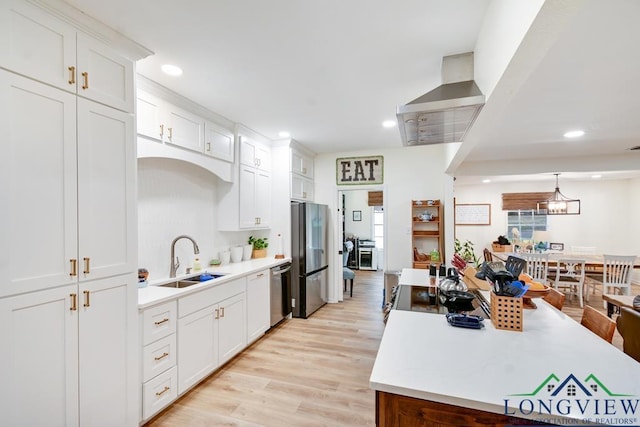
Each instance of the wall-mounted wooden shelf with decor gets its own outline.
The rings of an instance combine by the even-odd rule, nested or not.
[[[421,268],[426,269],[433,263],[438,265],[445,260],[443,239],[444,221],[443,210],[443,206],[439,200],[413,200],[411,208],[412,214],[412,236],[413,258],[413,268]],[[438,253],[438,258],[431,257],[434,251]]]

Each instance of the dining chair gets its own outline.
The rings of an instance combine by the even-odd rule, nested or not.
[[[548,275],[551,280],[554,288],[558,290],[567,289],[569,294],[577,296],[581,309],[583,306],[583,302],[585,275],[585,266],[586,260],[582,259],[558,258],[556,266]]]
[[[581,320],[581,324],[588,329],[611,344],[616,326],[615,322],[604,314],[598,311],[589,305],[585,305]]]
[[[604,260],[603,266],[602,287],[602,293],[612,293],[619,288],[620,294],[629,295],[631,286],[632,272],[636,258],[636,256],[628,256],[606,255],[602,255]]]
[[[623,352],[640,362],[640,312],[626,307],[620,307],[620,314],[617,318],[617,329],[623,339]]]
[[[484,261],[487,262],[492,262],[493,260],[493,256],[491,252],[486,248],[485,247],[483,251]]]
[[[547,285],[548,281],[547,277],[548,275],[549,253],[523,253],[519,254],[527,263],[526,267],[526,271],[533,279],[533,280],[541,283]]]
[[[556,308],[557,310],[561,311],[564,305],[565,299],[565,294],[561,292],[554,288],[550,288],[548,293],[542,298],[547,302]]]

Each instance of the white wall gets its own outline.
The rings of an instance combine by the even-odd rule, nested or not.
[[[199,245],[201,262],[205,267],[212,258],[217,258],[219,251],[226,250],[231,246],[245,244],[250,232],[217,232],[216,227],[216,189],[219,180],[216,176],[197,166],[182,161],[154,158],[138,159],[138,230],[139,266],[149,270],[151,280],[169,276],[170,264],[170,248],[172,240],[179,235],[186,234],[194,238]],[[183,239],[176,244],[176,252],[181,262],[180,272],[184,272],[186,267],[192,266],[194,258],[192,242]]]
[[[547,224],[551,241],[565,244],[565,251],[572,246],[595,246],[598,253],[604,253],[622,255],[640,255],[640,227],[638,219],[640,210],[640,179],[628,180],[595,180],[583,182],[564,181],[560,178],[560,189],[566,196],[581,199],[581,215],[549,216]],[[487,247],[500,235],[507,233],[506,214],[502,209],[501,194],[511,192],[524,192],[553,191],[554,183],[511,183],[467,185],[455,187],[456,203],[491,203],[491,226],[455,226],[456,237],[462,240],[469,240],[474,243],[477,255],[481,256],[483,247]],[[637,279],[640,274],[636,272]]]
[[[372,208],[368,204],[368,190],[358,190],[356,191],[345,191],[345,236],[356,236],[361,239],[373,239],[372,230]],[[361,211],[361,221],[353,221],[353,211]]]
[[[333,249],[334,259],[331,266],[330,277],[334,277],[334,298],[342,290],[342,270],[335,267],[342,265],[339,253],[341,242],[341,236],[337,236],[338,224],[338,187],[336,183],[336,159],[342,157],[380,155],[384,156],[384,209],[386,214],[385,247],[384,254],[386,261],[377,265],[386,270],[399,270],[412,265],[411,226],[411,199],[441,199],[445,204],[445,211],[452,208],[444,198],[451,179],[444,174],[445,163],[444,144],[434,146],[404,147],[355,152],[321,154],[316,157],[315,165],[316,201],[330,206],[329,247]],[[340,186],[340,190],[370,189],[366,186]]]

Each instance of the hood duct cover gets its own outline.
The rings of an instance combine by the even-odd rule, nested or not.
[[[397,107],[397,114],[398,124],[402,140],[404,146],[427,145],[462,141],[484,105],[485,98],[473,79],[473,52],[459,55],[454,55],[443,58],[442,76],[444,84],[421,96],[407,104]]]

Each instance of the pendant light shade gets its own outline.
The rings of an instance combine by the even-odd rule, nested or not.
[[[570,199],[562,194],[559,189],[558,179],[559,173],[556,173],[556,185],[553,197],[548,200],[537,202],[537,214],[556,215],[575,215],[580,214],[580,199]]]

